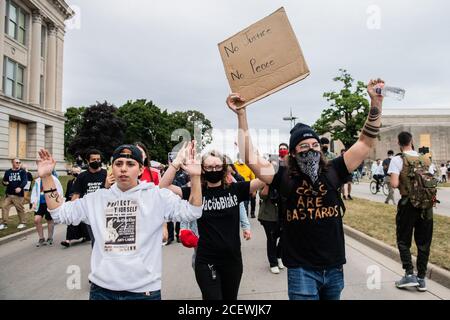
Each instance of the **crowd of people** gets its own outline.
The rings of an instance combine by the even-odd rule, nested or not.
[[[290,300],[339,300],[344,287],[345,243],[342,218],[346,210],[344,200],[352,200],[351,191],[352,173],[363,168],[364,161],[375,143],[380,128],[383,97],[375,92],[375,88],[384,83],[381,79],[369,81],[367,89],[371,102],[369,115],[357,142],[338,156],[330,151],[328,138],[320,138],[310,126],[300,123],[291,130],[289,143],[280,143],[278,159],[267,159],[261,156],[253,146],[248,127],[246,109],[240,107],[245,101],[236,93],[230,94],[225,102],[236,115],[239,130],[237,162],[215,150],[198,155],[195,141],[185,143],[162,173],[151,166],[151,157],[146,146],[139,142],[120,146],[114,151],[110,165],[104,169],[102,153],[95,149],[88,150],[85,155],[86,167],[81,162],[70,169],[73,178],[68,182],[65,194],[55,172],[55,160],[47,150],[39,150],[38,177],[33,184],[18,159],[12,160],[12,169],[6,172],[3,181],[7,188],[0,230],[7,228],[9,208],[15,205],[20,219],[19,229],[27,223],[23,204],[25,190],[31,190],[30,202],[38,235],[37,247],[53,244],[54,223],[67,225],[66,237],[60,244],[68,248],[78,242],[91,241],[90,299],[140,299],[161,300],[162,247],[176,241],[193,250],[192,265],[197,283],[205,300],[237,300],[244,264],[241,252],[241,236],[250,241],[252,234],[249,219],[256,218],[265,230],[268,271],[276,275],[287,268],[288,296]],[[433,173],[430,160],[414,152],[412,135],[403,131],[398,137],[400,152],[396,157],[391,150],[385,160],[378,159],[372,171],[373,178],[379,183],[386,178],[391,188],[386,203],[393,198],[393,188],[399,188],[402,197],[399,202],[396,222],[398,246],[405,274],[396,284],[399,288],[415,286],[422,291],[426,290],[425,278],[432,236],[432,208],[427,197],[419,198],[409,181],[411,167]],[[410,250],[413,231],[418,248],[417,271],[415,276]],[[42,224],[43,217],[48,221],[48,236],[45,240]],[[441,179],[447,178],[447,171],[440,169]],[[450,170],[450,163],[440,167]],[[258,196],[260,210],[256,214]]]

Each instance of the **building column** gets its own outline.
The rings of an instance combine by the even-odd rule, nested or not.
[[[53,25],[48,25],[48,45],[47,49],[46,70],[46,84],[45,105],[46,109],[54,111],[56,108],[56,63],[57,65],[56,56],[56,45],[57,37],[56,39],[57,32],[57,28]]]
[[[56,111],[62,113],[62,103],[63,83],[63,62],[64,44],[64,40],[65,32],[64,28],[58,28],[56,50],[57,54],[56,59]]]
[[[39,150],[45,148],[45,126],[43,123],[39,123],[33,122],[35,123],[29,123],[27,127],[27,157],[34,160],[37,156]]]
[[[34,10],[32,13],[31,43],[31,59],[30,64],[29,95],[29,102],[31,105],[38,106],[40,105],[40,80],[41,58],[41,37],[42,21],[42,17],[39,10]]]
[[[3,71],[4,51],[4,37],[5,31],[4,33],[5,28],[5,24],[6,6],[6,2],[1,0],[0,5],[0,93],[4,92],[3,91]]]

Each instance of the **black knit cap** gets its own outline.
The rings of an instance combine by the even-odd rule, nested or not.
[[[112,163],[119,158],[125,158],[132,159],[136,160],[139,164],[143,165],[142,152],[136,146],[128,144],[124,144],[126,145],[122,145],[115,149],[112,156]],[[131,154],[122,152],[127,149],[131,152]]]
[[[304,140],[308,139],[313,138],[320,142],[320,139],[316,132],[309,126],[305,124],[299,123],[294,126],[294,127],[290,132],[291,136],[290,137],[289,147],[289,151],[293,151],[298,144],[299,143]]]

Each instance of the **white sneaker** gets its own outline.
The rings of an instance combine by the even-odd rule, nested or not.
[[[7,229],[9,227],[5,224],[0,224],[0,231],[3,230]]]
[[[273,266],[275,267],[271,267],[270,270],[273,274],[279,274],[280,272],[279,267],[277,266]]]
[[[17,227],[17,229],[21,229],[26,228],[26,225],[24,224],[19,224]]]
[[[277,259],[278,263],[278,268],[280,269],[284,269],[285,268],[282,262],[282,259],[279,258]]]

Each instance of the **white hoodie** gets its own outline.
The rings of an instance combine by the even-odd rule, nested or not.
[[[49,210],[55,223],[69,224],[77,225],[81,222],[90,224],[95,238],[95,242],[91,258],[91,272],[89,276],[90,281],[103,288],[116,291],[144,292],[161,290],[162,250],[161,244],[163,224],[166,220],[181,221],[191,221],[200,218],[202,214],[202,207],[193,206],[187,201],[181,199],[168,189],[158,189],[153,183],[141,183],[132,189],[122,192],[115,183],[110,189],[100,189],[72,202],[66,202],[56,210]]]

